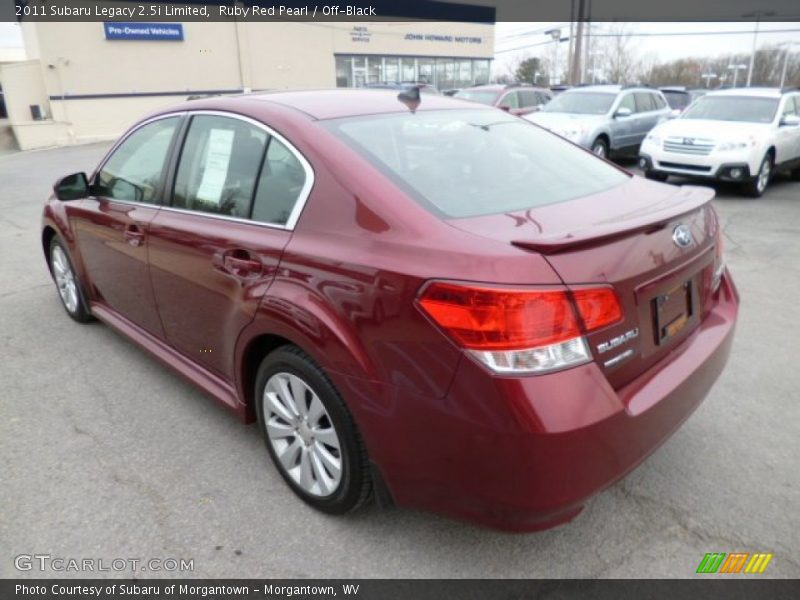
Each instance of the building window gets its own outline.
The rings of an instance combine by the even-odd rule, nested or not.
[[[490,72],[490,59],[416,57],[372,55],[336,55],[336,87],[362,87],[369,84],[380,83],[410,82],[414,81],[431,84],[440,90],[444,90],[488,83]]]

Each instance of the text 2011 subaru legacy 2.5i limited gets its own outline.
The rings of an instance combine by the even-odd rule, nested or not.
[[[248,421],[257,418],[276,468],[298,497],[331,514],[349,512],[371,497],[511,530],[535,530],[573,519],[590,496],[622,477],[659,446],[697,407],[723,368],[731,348],[739,296],[723,263],[721,230],[706,187],[676,187],[639,178],[534,125],[490,107],[409,92],[340,90],[261,94],[193,101],[143,120],[122,137],[90,177],[78,173],[60,180],[43,213],[42,246],[66,311],[78,322],[94,316],[127,336]]]

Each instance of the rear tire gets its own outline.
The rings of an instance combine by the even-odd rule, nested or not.
[[[65,244],[55,235],[51,241],[49,251],[49,260],[51,273],[58,290],[62,305],[69,316],[74,320],[81,323],[85,323],[93,320],[86,301],[85,293],[71,261]]]
[[[350,413],[341,397],[325,373],[305,352],[293,345],[286,345],[270,353],[262,362],[256,377],[256,409],[260,428],[264,436],[268,451],[278,471],[295,494],[312,507],[329,514],[342,514],[356,510],[369,498],[372,487],[368,459],[363,442]]]
[[[763,195],[767,188],[773,172],[773,164],[772,155],[768,153],[764,158],[755,177],[749,181],[743,184],[743,189],[748,196],[755,198],[759,198]]]

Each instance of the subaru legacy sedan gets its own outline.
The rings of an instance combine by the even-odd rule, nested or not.
[[[95,317],[141,346],[247,422],[257,420],[276,470],[302,500],[322,511],[345,514],[369,500],[432,511],[498,528],[527,532],[572,520],[591,496],[621,478],[664,442],[701,402],[726,364],[734,333],[739,298],[723,261],[721,232],[709,188],[668,185],[636,177],[549,132],[498,109],[444,97],[374,89],[270,93],[198,100],[147,117],[124,134],[92,174],[77,173],[60,179],[44,209],[41,243],[66,314],[81,323]]]

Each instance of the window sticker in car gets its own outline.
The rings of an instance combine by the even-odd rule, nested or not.
[[[234,131],[223,129],[210,129],[205,160],[205,167],[201,183],[195,196],[202,201],[219,204],[227,177],[232,151]]]

